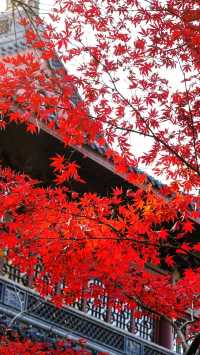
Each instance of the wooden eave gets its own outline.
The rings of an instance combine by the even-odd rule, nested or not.
[[[0,159],[4,166],[8,166],[17,171],[25,173],[38,180],[44,185],[52,185],[55,177],[50,166],[50,158],[58,154],[65,155],[67,159],[77,162],[80,167],[80,176],[85,180],[86,184],[72,183],[72,188],[82,192],[96,192],[105,195],[111,191],[116,186],[121,186],[125,188],[133,188],[133,186],[127,183],[124,175],[115,172],[113,164],[107,160],[97,152],[86,146],[76,146],[64,147],[63,141],[59,134],[54,130],[50,129],[46,124],[36,122],[39,124],[39,134],[33,135],[26,131],[26,126],[12,123],[7,124],[6,130],[0,131]],[[36,124],[33,118],[32,122]]]

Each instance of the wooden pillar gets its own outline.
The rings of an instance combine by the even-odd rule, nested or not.
[[[165,319],[161,317],[159,323],[159,331],[158,344],[170,350],[172,350],[173,346],[173,329],[171,324]]]

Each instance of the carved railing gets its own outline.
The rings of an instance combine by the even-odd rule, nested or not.
[[[25,32],[24,27],[19,23],[19,13],[17,12],[16,11],[14,17],[12,10],[11,10],[1,13],[0,14],[0,57],[15,55],[20,52],[23,52],[27,47],[24,36]],[[21,10],[20,12],[20,16],[24,17],[23,16]]]
[[[10,29],[10,19],[7,17],[3,17],[5,18],[1,18],[0,21],[0,35],[4,35],[8,33]]]
[[[116,301],[114,305],[110,306],[108,296],[102,288],[101,295],[97,296],[97,299],[92,298],[92,297],[86,300],[84,299],[77,300],[72,306],[76,309],[89,315],[104,322],[108,323],[120,329],[124,330],[142,338],[149,341],[157,343],[158,341],[158,337],[159,319],[154,314],[146,313],[137,318],[135,318],[132,311],[127,304],[123,304]],[[20,269],[8,263],[4,263],[3,268],[3,274],[10,280],[22,285],[26,287],[32,287],[32,283],[30,279],[27,275],[20,272]],[[100,287],[102,286],[101,282],[97,280],[92,282]],[[37,274],[40,271],[36,269],[35,273]]]
[[[138,308],[138,314],[141,313],[141,315],[136,318],[133,313],[131,309],[125,304],[116,301],[114,305],[111,306],[109,303],[109,298],[105,291],[101,289],[100,295],[94,298],[91,297],[87,300],[80,300],[74,303],[73,307],[88,314],[89,315],[123,330],[127,331],[144,339],[153,342],[158,342],[158,333],[159,321],[158,317],[151,313],[146,312],[142,312],[142,310]],[[98,280],[92,281],[97,284],[101,284]]]
[[[42,299],[34,293],[16,284],[1,278],[0,281],[0,319],[3,315],[10,318],[10,324],[14,325],[18,323],[29,324],[42,330],[48,330],[59,336],[66,337],[71,335],[77,338],[86,338],[87,344],[90,348],[96,349],[96,355],[100,351],[106,351],[110,354],[143,355],[168,355],[174,353],[154,344],[139,338],[125,331],[116,328],[111,325],[105,323],[70,307],[58,308],[49,302]]]
[[[117,301],[115,305],[110,306],[107,292],[101,293],[94,302],[94,298],[86,299],[79,299],[72,305],[74,309],[83,315],[83,317],[88,316],[94,318],[102,323],[110,325],[114,328],[124,331],[129,332],[130,336],[135,335],[133,336],[139,337],[148,341],[157,343],[159,334],[159,319],[153,314],[141,312],[141,316],[137,318],[134,318],[133,314],[126,304],[119,304]],[[9,263],[4,262],[2,270],[2,275],[11,281],[30,289],[32,285],[31,279],[26,274],[22,274],[18,268]],[[46,314],[48,319],[52,319],[50,315],[53,305],[48,304],[41,300],[43,303],[42,310],[39,305],[37,312],[41,312],[42,317],[44,309],[44,317]],[[19,296],[17,299],[13,289],[9,291],[11,301],[7,306],[11,307],[11,303],[17,305],[19,309]],[[22,303],[28,305],[28,309],[31,309],[30,296],[29,298],[28,304],[22,299]],[[33,307],[36,299],[33,293],[32,303]],[[101,284],[98,280],[92,281],[101,287]],[[61,316],[59,324],[62,327],[63,320]],[[35,274],[39,274],[40,269],[35,270]],[[82,336],[84,336],[84,329],[83,332],[81,331]]]

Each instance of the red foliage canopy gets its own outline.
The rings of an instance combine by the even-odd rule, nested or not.
[[[200,242],[192,237],[199,217],[199,197],[191,194],[200,188],[200,172],[199,168],[200,146],[199,138],[200,130],[199,116],[200,112],[199,87],[200,71],[200,16],[197,0],[146,1],[132,0],[79,1],[57,0],[48,25],[30,12],[30,16],[19,20],[25,31],[28,51],[13,56],[1,58],[0,67],[0,84],[3,89],[0,94],[1,128],[5,129],[10,122],[26,125],[29,132],[36,134],[44,125],[54,130],[66,146],[79,146],[97,141],[100,146],[109,145],[105,158],[111,160],[117,172],[122,174],[136,189],[126,191],[118,187],[111,195],[99,196],[94,193],[79,194],[70,188],[70,181],[74,179],[81,182],[76,161],[68,161],[62,156],[55,156],[50,163],[56,174],[56,186],[43,188],[30,178],[7,169],[0,169],[0,182],[1,248],[8,251],[9,259],[30,275],[34,275],[34,266],[40,264],[42,272],[35,278],[34,286],[42,295],[50,295],[57,304],[70,303],[85,290],[85,298],[95,291],[88,288],[88,281],[97,277],[103,282],[111,300],[117,299],[130,303],[133,310],[138,303],[174,321],[183,317],[189,309],[199,309],[200,277],[199,258]],[[155,175],[165,174],[171,185],[155,189],[144,174],[130,173],[130,166],[137,167],[139,163],[152,166]],[[138,136],[145,137],[152,143],[145,153],[137,153],[129,143],[131,138]],[[168,78],[168,72],[181,75],[180,83],[175,88]],[[63,61],[65,69],[51,69],[48,61],[58,59]],[[62,293],[55,295],[55,286],[62,281]],[[165,269],[164,273],[152,273],[151,267]],[[72,98],[80,91],[81,97],[75,105]],[[15,4],[23,6],[23,1],[13,0]],[[190,263],[191,259],[195,260],[196,271]],[[62,31],[57,31],[58,23],[62,23]],[[118,144],[118,154],[114,148]]]

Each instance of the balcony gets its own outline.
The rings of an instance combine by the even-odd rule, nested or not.
[[[136,336],[128,332],[118,328],[99,319],[97,319],[72,307],[58,308],[49,302],[42,299],[36,294],[29,289],[20,285],[15,282],[7,280],[2,276],[0,279],[0,320],[4,318],[9,326],[15,326],[22,324],[33,327],[38,332],[50,332],[56,336],[74,339],[84,338],[87,342],[87,347],[91,349],[94,354],[98,354],[98,352],[107,352],[112,355],[163,355],[176,354],[164,348]]]

